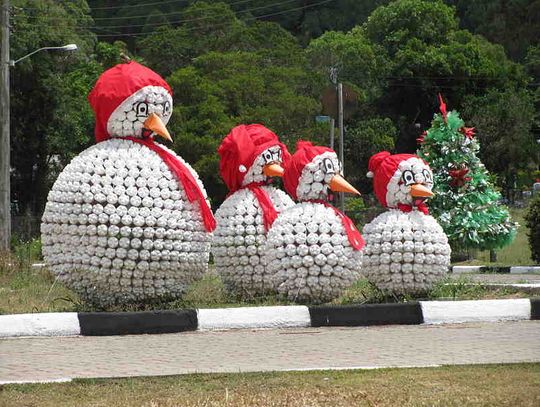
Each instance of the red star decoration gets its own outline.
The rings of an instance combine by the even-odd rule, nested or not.
[[[447,114],[446,105],[440,93],[439,92],[438,97],[440,105],[439,108],[442,115],[444,121],[446,122],[447,120]]]
[[[427,134],[427,131],[425,131],[417,138],[416,139],[417,143],[420,144],[424,142],[424,139]]]
[[[460,169],[449,170],[449,174],[452,179],[449,184],[454,187],[459,187],[463,186],[466,182],[469,182],[472,178],[469,176],[465,176],[468,174],[469,170],[468,168],[464,167]]]
[[[473,127],[462,127],[458,130],[463,134],[470,140],[471,140],[474,138],[475,132],[475,128]]]

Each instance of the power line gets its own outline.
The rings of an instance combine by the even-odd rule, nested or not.
[[[153,26],[164,25],[160,22],[158,23],[139,24],[125,25],[99,26],[78,26],[78,28],[90,28],[88,29],[97,28],[129,28],[138,27]],[[247,13],[256,10],[268,8],[292,2],[298,0],[285,0],[283,1],[274,3],[261,6],[238,11],[236,14],[243,13]],[[217,17],[220,15],[208,15],[206,16],[191,19],[187,19],[172,21],[168,21],[168,24],[177,24],[189,22],[205,20]]]
[[[143,15],[127,16],[103,17],[92,17],[93,21],[112,20],[127,20],[132,19],[143,18],[148,17],[148,13]],[[58,20],[60,21],[64,19],[62,17],[46,16],[26,16],[29,18],[39,19]],[[254,0],[239,0],[232,3],[228,3],[229,6],[233,6],[245,3],[248,3]],[[184,12],[184,9],[178,11],[167,13],[162,13],[161,16],[167,16],[180,14]]]
[[[336,0],[325,0],[315,3],[303,6],[292,8],[280,11],[257,16],[247,17],[243,20],[256,20],[260,19],[274,16],[289,13],[287,12],[297,11],[314,7],[331,2]],[[75,34],[80,37],[110,37],[135,37],[151,35],[155,32],[139,33],[129,33],[107,34],[78,34],[73,32],[69,32],[69,34]],[[215,25],[213,26],[217,28],[222,28],[231,25],[231,23],[227,23],[219,26]],[[185,28],[188,31],[195,30],[199,29],[196,27]],[[187,22],[197,20],[195,19],[191,20],[184,20]],[[22,23],[30,26],[33,24],[27,23]],[[168,26],[168,23],[160,25],[163,26]],[[73,28],[85,28],[76,26]]]
[[[189,1],[187,0],[168,0],[166,1],[156,1],[148,3],[142,3],[131,5],[118,6],[98,7],[92,7],[92,10],[105,10],[120,9],[137,7],[141,7],[153,5],[162,5],[174,3],[183,3]],[[31,7],[24,7],[21,9],[26,10],[41,10],[41,8]]]

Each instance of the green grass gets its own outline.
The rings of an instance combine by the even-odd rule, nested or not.
[[[110,307],[106,309],[97,309],[80,301],[76,295],[60,283],[56,282],[46,269],[31,268],[28,263],[18,261],[12,257],[0,259],[0,314],[40,312],[87,311],[131,311],[165,309],[237,307],[248,306],[288,305],[294,303],[274,296],[259,297],[248,300],[242,300],[228,293],[219,276],[211,270],[202,279],[191,286],[181,300],[127,305]],[[471,279],[463,275],[458,277],[450,275],[434,286],[432,290],[421,297],[403,296],[387,296],[363,278],[358,281],[331,304],[355,304],[411,301],[421,299],[452,299],[456,300],[530,297],[531,294],[512,288],[495,288],[473,283]]]
[[[20,261],[16,256],[0,256],[0,314],[4,314],[38,312],[50,312],[73,311],[78,297],[61,284],[55,282],[54,277],[45,269],[39,269],[31,268],[29,263]]]
[[[534,263],[531,258],[531,253],[527,236],[528,229],[525,225],[524,214],[525,216],[526,209],[511,208],[510,211],[512,220],[518,222],[519,226],[516,236],[511,244],[501,249],[496,251],[497,255],[497,262],[490,263],[489,251],[477,251],[473,253],[473,259],[467,261],[454,263],[454,265],[483,265],[504,266],[533,265]]]
[[[71,383],[15,385],[0,386],[0,406],[12,407],[25,406],[55,407],[74,406],[145,406],[149,407],[196,406],[333,406],[519,406],[523,407],[540,405],[540,364],[453,366],[432,368],[363,370],[233,374],[214,374],[122,379],[78,380]]]

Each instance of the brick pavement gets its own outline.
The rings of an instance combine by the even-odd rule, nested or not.
[[[538,344],[540,321],[518,321],[520,322],[482,323],[436,326],[399,326],[336,328],[318,328],[267,330],[239,330],[223,332],[193,332],[177,334],[98,337],[68,337],[0,339],[0,382],[54,380],[69,378],[87,378],[168,375],[202,372],[234,372],[402,366],[423,366],[449,364],[540,362],[540,348]]]

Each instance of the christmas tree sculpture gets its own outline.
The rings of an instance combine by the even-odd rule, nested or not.
[[[418,155],[429,163],[434,175],[434,196],[430,201],[430,210],[443,228],[453,249],[458,250],[468,249],[491,250],[500,248],[510,243],[515,236],[517,224],[511,221],[507,207],[498,202],[501,196],[494,186],[486,169],[477,156],[480,147],[473,128],[465,127],[464,122],[456,111],[447,112],[445,103],[439,94],[440,114],[435,114],[432,123],[432,127],[417,140],[420,145]]]

